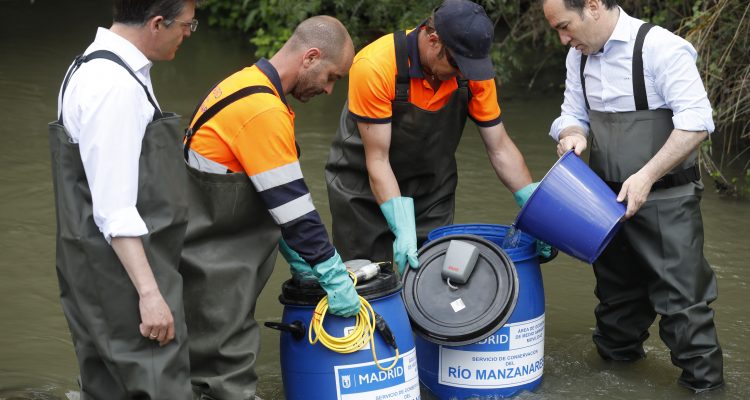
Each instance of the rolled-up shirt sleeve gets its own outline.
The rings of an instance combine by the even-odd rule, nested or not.
[[[703,83],[696,65],[697,53],[691,44],[684,39],[661,30],[654,30],[655,36],[662,36],[648,41],[650,48],[646,49],[652,56],[653,61],[645,58],[645,67],[651,69],[654,77],[654,86],[656,91],[664,100],[668,108],[673,111],[673,124],[676,129],[688,131],[706,131],[710,133],[715,130],[712,114],[712,109]]]
[[[580,53],[574,49],[570,49],[566,59],[566,68],[567,72],[565,86],[564,97],[564,101],[561,107],[561,115],[553,121],[549,134],[555,141],[559,141],[559,134],[566,128],[572,126],[580,126],[588,135],[589,127],[588,113],[586,109],[580,77]]]
[[[142,140],[149,118],[144,118],[144,113],[153,112],[153,107],[144,102],[145,96],[143,89],[123,70],[123,76],[114,77],[105,85],[99,85],[95,79],[84,83],[85,87],[81,88],[80,94],[92,96],[80,110],[80,131],[78,140],[81,157],[91,192],[94,221],[108,242],[113,237],[137,237],[148,233],[147,227],[136,207],[138,188],[138,171]]]

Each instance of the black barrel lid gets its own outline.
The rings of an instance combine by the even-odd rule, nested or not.
[[[445,236],[430,242],[419,250],[419,269],[407,268],[402,280],[404,288],[402,294],[403,299],[414,330],[428,341],[443,345],[458,346],[477,342],[491,335],[507,321],[515,307],[518,295],[518,281],[516,269],[512,261],[500,247],[485,239],[474,235],[461,234]],[[441,274],[445,255],[451,240],[460,240],[476,246],[479,254],[473,271],[465,285],[452,284],[458,289],[451,289]]]
[[[278,300],[285,305],[315,306],[327,294],[316,280],[304,280],[300,281],[294,278],[286,281],[282,284],[282,292]],[[380,272],[374,277],[364,282],[358,282],[356,289],[359,295],[369,301],[386,296],[399,291],[402,286],[390,262],[380,263]]]

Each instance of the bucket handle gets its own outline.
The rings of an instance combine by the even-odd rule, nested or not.
[[[285,331],[291,333],[292,337],[297,340],[301,340],[305,337],[306,329],[305,324],[300,321],[294,321],[288,325],[287,323],[271,322],[270,321],[263,324],[269,328],[281,331]]]

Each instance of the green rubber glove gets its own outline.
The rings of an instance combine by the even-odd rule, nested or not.
[[[342,260],[336,251],[333,256],[326,261],[316,264],[313,269],[321,287],[325,290],[328,296],[328,312],[335,315],[343,317],[350,317],[358,314],[361,306],[360,300],[352,281]]]
[[[518,205],[522,208],[536,189],[539,184],[538,182],[534,182],[525,186],[516,192],[514,194],[514,198]],[[553,257],[553,250],[551,246],[543,241],[537,240],[536,243],[537,256],[544,262],[550,261]]]
[[[279,242],[279,250],[289,265],[291,274],[300,281],[313,279],[314,280],[318,280],[313,271],[312,267],[300,257],[298,253],[289,247],[282,237]]]
[[[413,268],[418,268],[419,264],[417,256],[417,245],[414,208],[413,199],[408,197],[394,197],[380,205],[381,210],[385,217],[389,227],[395,236],[393,247],[394,260],[396,264],[400,274],[402,274],[407,263]]]

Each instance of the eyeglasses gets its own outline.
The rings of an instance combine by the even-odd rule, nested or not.
[[[193,19],[190,21],[184,21],[176,19],[165,19],[164,22],[165,26],[168,27],[174,22],[178,22],[184,26],[188,26],[191,32],[195,32],[197,29],[199,21],[197,19]]]
[[[457,70],[460,70],[456,61],[452,56],[450,50],[446,47],[448,46],[444,46],[445,51],[446,59],[450,66]]]

